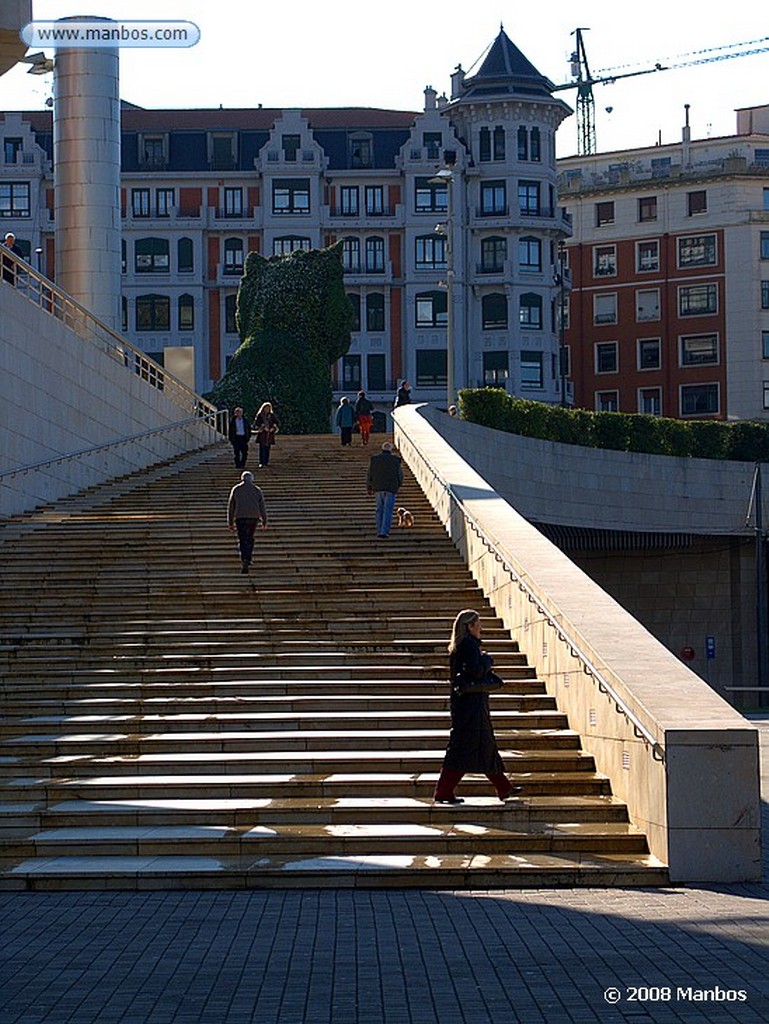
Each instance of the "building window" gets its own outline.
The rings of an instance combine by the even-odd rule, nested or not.
[[[417,270],[429,270],[445,268],[447,264],[446,255],[446,238],[440,235],[419,236],[415,240],[415,262]]]
[[[482,328],[485,330],[491,330],[506,329],[508,325],[508,318],[507,297],[502,293],[492,293],[482,296]]]
[[[367,385],[369,390],[376,391],[382,391],[386,390],[386,362],[384,354],[378,353],[373,353],[367,355]]]
[[[343,239],[343,248],[342,253],[344,270],[347,272],[360,273],[360,239],[353,237],[347,237]]]
[[[594,295],[593,302],[593,321],[594,325],[609,325],[617,323],[617,297],[616,293],[607,293],[603,294]]]
[[[762,359],[769,359],[769,331],[762,331]]]
[[[601,277],[616,276],[617,272],[617,258],[615,245],[606,245],[593,247],[593,273],[594,277]]]
[[[530,159],[537,162],[541,161],[541,133],[539,127],[532,127],[530,134]]]
[[[605,343],[596,343],[594,347],[595,351],[595,371],[597,374],[610,373],[616,373],[618,370],[618,346],[617,342],[607,342]]]
[[[700,214],[707,212],[707,194],[705,190],[699,190],[687,193],[687,212],[689,216]]]
[[[445,349],[417,349],[416,354],[416,387],[434,387],[445,386],[447,382],[447,354]]]
[[[132,214],[134,218],[142,218],[150,216],[150,188],[131,189],[131,200]]]
[[[127,271],[127,242],[124,236],[121,240],[121,274],[125,274]]]
[[[16,164],[19,160],[23,147],[23,143],[21,138],[6,137],[3,141],[4,164]]]
[[[127,333],[129,329],[128,316],[128,300],[126,296],[121,296],[121,327],[123,334]]]
[[[167,272],[170,270],[169,245],[168,239],[154,238],[143,238],[137,240],[135,244],[135,273]]]
[[[505,388],[509,377],[508,360],[508,351],[489,351],[482,354],[483,368],[483,385],[489,387],[498,387]]]
[[[150,294],[138,296],[135,303],[136,323],[136,331],[170,331],[170,300],[168,296]]]
[[[697,236],[683,236],[677,239],[678,253],[678,268],[716,265],[717,261],[716,234]]]
[[[765,310],[769,308],[769,281],[761,281],[761,308]]]
[[[678,289],[679,316],[697,316],[713,314],[717,313],[718,298],[716,282],[682,287]]]
[[[224,187],[224,217],[234,217],[238,218],[243,216],[243,197],[242,188],[238,187]]]
[[[655,321],[660,319],[660,289],[636,290],[636,318],[637,322]]]
[[[178,329],[181,331],[190,331],[194,329],[194,300],[192,295],[188,294],[182,294],[178,300]]]
[[[224,273],[228,275],[242,275],[244,262],[243,251],[243,241],[238,238],[226,238],[224,244]]]
[[[543,353],[538,351],[522,350],[520,354],[521,376],[521,390],[534,390],[543,388]]]
[[[489,162],[491,159],[491,134],[488,127],[481,127],[479,133],[479,158],[480,162]]]
[[[211,136],[211,170],[233,170],[235,166],[234,147],[234,139],[232,135],[228,134],[220,134]]]
[[[706,335],[684,336],[680,338],[680,364],[683,367],[719,364],[718,337],[715,333]]]
[[[518,194],[519,212],[524,216],[538,216],[540,213],[540,190],[539,183],[535,181],[518,180]]]
[[[532,329],[541,330],[543,325],[542,320],[542,297],[535,293],[525,293],[521,295],[519,309],[519,322],[522,329]]]
[[[383,332],[385,329],[385,297],[383,293],[376,292],[367,294],[366,299],[366,329],[370,332]]]
[[[720,407],[719,385],[715,383],[710,384],[684,385],[680,387],[680,416],[693,416],[719,414]]]
[[[493,131],[493,160],[498,161],[504,161],[506,157],[506,151],[505,130],[503,126],[496,126]]]
[[[595,392],[595,409],[599,412],[617,412],[619,407],[619,396],[616,390],[610,391],[601,391]]]
[[[763,408],[768,410],[769,406],[769,382],[765,381],[763,383]]]
[[[600,202],[595,204],[595,222],[598,227],[608,224],[614,223],[614,201]]]
[[[361,296],[357,293],[348,293],[347,296],[353,311],[353,321],[352,332],[359,332],[361,329]]]
[[[443,213],[447,211],[448,197],[446,184],[431,183],[431,179],[424,177],[416,177],[415,182],[415,209],[417,213]]]
[[[225,334],[234,334],[238,333],[237,326],[237,318],[236,314],[237,306],[237,295],[234,293],[225,296]]]
[[[657,217],[657,196],[646,196],[638,199],[638,218],[639,222],[643,222],[656,221]]]
[[[311,246],[311,242],[310,238],[302,236],[291,235],[287,236],[279,236],[273,239],[273,255],[280,256],[289,255],[295,251],[299,250],[304,251],[310,251]]]
[[[764,187],[763,190],[763,207],[762,207],[764,211],[769,211],[769,188]]]
[[[357,186],[343,186],[340,190],[340,214],[348,216],[358,216],[359,212],[359,191]]]
[[[177,241],[177,264],[179,273],[191,273],[194,269],[193,242],[191,238],[183,237]]]
[[[426,152],[426,158],[430,160],[438,160],[440,157],[440,152],[442,145],[442,132],[424,132],[422,138],[423,147]]]
[[[360,390],[362,382],[361,371],[361,359],[360,355],[345,355],[342,359],[342,385],[344,390]]]
[[[637,343],[637,366],[639,370],[657,370],[661,369],[661,338],[648,338],[646,339],[639,339]]]
[[[522,273],[534,273],[541,272],[542,268],[542,251],[541,240],[537,238],[529,236],[525,236],[519,239],[518,247],[519,259],[519,268]]]
[[[506,239],[500,236],[492,236],[481,239],[481,258],[480,273],[500,273],[503,271],[505,262],[507,255],[507,243]]]
[[[351,169],[372,167],[373,159],[373,136],[369,133],[358,132],[352,135],[349,143],[350,163]]]
[[[274,215],[304,215],[310,213],[310,190],[308,178],[297,178],[295,179],[274,179],[272,193],[273,198],[272,209]]]
[[[506,185],[504,181],[491,181],[481,183],[481,207],[479,212],[481,216],[503,215],[507,214]]]
[[[529,138],[527,128],[520,126],[517,131],[517,157],[519,161],[528,161],[529,157],[529,150],[528,146]]]
[[[174,206],[175,196],[175,190],[172,188],[158,188],[155,193],[156,197],[156,216],[159,218],[166,218],[170,217]]]
[[[415,299],[416,327],[444,327],[447,322],[447,293],[443,291],[432,291],[417,294]]]
[[[301,136],[297,134],[282,135],[282,145],[284,162],[297,162],[298,154],[301,144]]]
[[[385,213],[384,200],[384,187],[380,185],[375,186],[365,186],[365,204],[366,214],[370,216],[380,216]]]
[[[366,273],[384,273],[385,268],[384,263],[384,239],[376,236],[366,238]]]
[[[659,246],[659,241],[655,239],[638,242],[636,246],[636,269],[639,273],[659,271],[660,267]]]
[[[762,231],[760,234],[760,260],[769,260],[769,232]]]
[[[638,390],[638,409],[639,413],[657,416],[661,416],[661,388],[644,388]]]

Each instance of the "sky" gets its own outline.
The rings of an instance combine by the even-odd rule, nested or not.
[[[648,74],[594,87],[599,152],[680,141],[687,102],[693,139],[734,134],[736,126],[735,108],[769,104],[769,26],[757,3],[694,9],[692,4],[668,0],[648,0],[629,9],[609,0],[554,0],[539,5],[482,0],[417,3],[412,0],[283,0],[276,3],[256,0],[33,0],[33,17],[39,21],[92,14],[124,21],[142,19],[191,21],[200,28],[200,41],[191,48],[123,48],[120,52],[121,98],[146,108],[207,107],[329,107],[360,106],[419,111],[423,108],[425,85],[450,93],[450,75],[458,63],[470,73],[503,26],[509,37],[540,72],[556,84],[571,82],[569,63],[576,26],[587,29],[584,38],[591,71],[620,73],[696,59],[722,46],[761,40],[765,53]],[[0,78],[0,110],[41,110],[52,90],[50,76],[30,76],[19,66]],[[573,155],[577,147],[576,117],[570,116],[556,134],[558,157]],[[573,108],[577,97],[573,88],[556,94]]]

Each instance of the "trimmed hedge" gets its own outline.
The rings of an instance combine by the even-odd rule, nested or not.
[[[598,412],[553,406],[540,402],[512,397],[502,388],[463,389],[459,394],[459,409],[463,419],[491,428],[549,441],[622,451],[664,455],[757,462],[769,462],[769,424],[751,421],[728,422],[709,420],[684,421],[641,414]]]

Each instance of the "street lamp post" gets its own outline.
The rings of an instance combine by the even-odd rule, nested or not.
[[[454,178],[453,173],[450,169],[446,168],[437,172],[435,176],[428,180],[430,184],[446,186],[447,196],[445,234],[446,242],[446,268],[447,312],[446,332],[447,384],[447,411],[456,401],[454,371],[454,350],[455,346],[454,327],[454,266],[452,236],[453,224],[453,186]]]

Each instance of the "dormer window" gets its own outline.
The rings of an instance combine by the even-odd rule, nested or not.
[[[358,132],[350,136],[350,164],[351,168],[366,168],[372,166],[373,158],[373,136],[369,133]]]
[[[298,154],[301,143],[301,138],[299,134],[282,135],[282,144],[284,160],[287,162],[296,162],[298,158]]]
[[[235,136],[231,133],[217,133],[210,136],[210,161],[212,170],[231,170],[235,169],[236,156],[235,151]]]
[[[138,160],[140,168],[151,170],[165,170],[167,165],[166,148],[166,139],[164,135],[140,135],[138,139]]]

